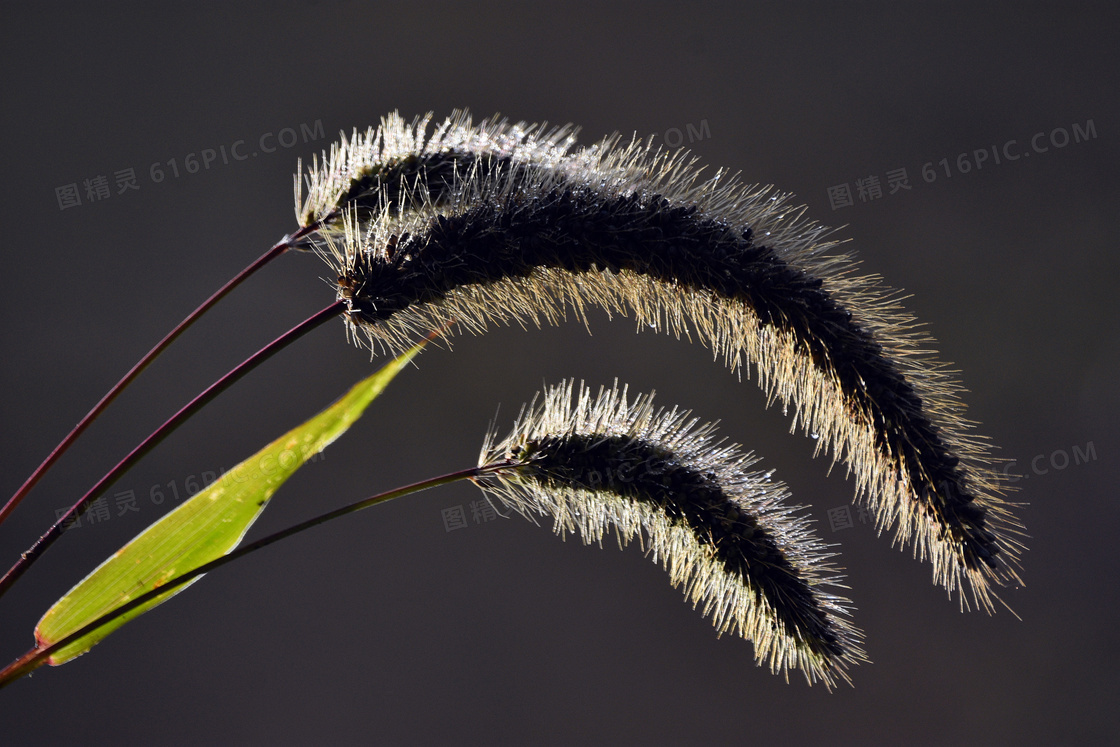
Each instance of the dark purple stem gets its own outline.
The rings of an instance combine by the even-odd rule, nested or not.
[[[0,523],[4,522],[9,515],[60,457],[127,386],[173,342],[218,301],[260,269],[292,247],[298,241],[321,227],[321,222],[316,222],[284,238],[224,285],[183,320],[158,343],[97,403],[48,456],[0,510]]]
[[[186,572],[135,598],[48,646],[33,648],[0,671],[0,688],[42,666],[54,652],[69,645],[115,619],[144,604],[179,587],[193,579],[273,543],[334,519],[401,496],[464,479],[470,479],[519,466],[515,461],[506,461],[470,468],[421,481],[407,486],[373,496],[318,516],[248,544]]]
[[[66,524],[83,513],[90,504],[99,497],[132,466],[191,416],[246,374],[277,352],[312,330],[340,314],[346,307],[345,301],[336,301],[279,337],[232,370],[196,397],[149,436],[104,477],[81,499],[27,550],[0,581],[0,597],[63,532]]]

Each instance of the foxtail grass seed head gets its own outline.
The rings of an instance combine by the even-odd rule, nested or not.
[[[714,424],[701,424],[687,412],[654,410],[651,395],[628,400],[626,388],[600,389],[597,398],[582,384],[574,394],[571,380],[549,389],[522,413],[509,436],[499,442],[488,436],[480,456],[480,466],[504,462],[515,465],[474,480],[484,491],[503,504],[529,517],[551,515],[557,534],[579,533],[585,543],[600,543],[613,528],[622,544],[638,538],[653,560],[667,569],[674,586],[682,586],[687,598],[709,616],[720,633],[731,631],[754,642],[756,660],[776,673],[799,669],[810,683],[820,681],[830,688],[840,679],[848,681],[847,666],[867,659],[860,647],[862,635],[848,620],[850,601],[823,590],[826,586],[843,586],[825,545],[811,533],[808,519],[787,503],[788,490],[766,472],[747,471],[758,460],[716,438]]]
[[[587,305],[634,316],[639,326],[697,338],[734,370],[753,365],[763,391],[793,410],[793,430],[800,426],[854,474],[857,496],[871,508],[880,531],[894,527],[897,543],[913,543],[915,555],[932,563],[934,582],[961,593],[961,604],[993,610],[994,586],[1021,583],[1017,572],[1021,533],[989,446],[965,418],[960,385],[930,349],[932,341],[900,307],[897,295],[872,276],[858,276],[851,258],[837,251],[830,230],[811,221],[771,187],[746,186],[723,170],[703,179],[694,158],[615,135],[587,148],[574,145],[574,130],[488,120],[475,125],[467,113],[455,113],[428,135],[429,117],[407,124],[393,113],[378,128],[339,143],[307,173],[308,196],[296,195],[303,224],[337,211],[343,218],[316,245],[337,274],[338,297],[348,302],[348,330],[375,350],[402,351],[416,335],[445,324],[482,334],[492,323],[558,324],[570,309],[585,325]]]

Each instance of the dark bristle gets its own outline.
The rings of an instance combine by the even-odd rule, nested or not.
[[[913,485],[945,486],[945,490],[923,490],[919,495],[923,511],[940,523],[968,523],[970,529],[959,538],[966,543],[982,543],[983,556],[991,556],[991,541],[983,534],[985,511],[974,506],[967,513],[958,509],[970,499],[935,428],[923,413],[922,402],[900,372],[881,355],[882,347],[831,297],[821,290],[822,282],[776,256],[770,247],[741,242],[718,221],[697,217],[695,207],[666,209],[664,200],[655,198],[646,203],[631,194],[605,203],[589,190],[554,190],[537,200],[483,205],[453,216],[438,216],[424,235],[392,236],[387,244],[395,250],[389,261],[360,268],[362,294],[342,293],[367,323],[376,324],[413,305],[441,302],[455,288],[527,277],[537,268],[555,268],[578,275],[600,270],[616,273],[627,271],[698,292],[705,291],[749,305],[764,323],[804,341],[815,365],[838,381],[853,418],[870,418],[880,426],[874,431],[881,453],[895,455]],[[403,245],[412,262],[392,261]]]
[[[811,589],[779,548],[777,538],[722,488],[715,473],[704,474],[682,463],[667,449],[626,437],[577,434],[524,444],[518,458],[533,467],[544,485],[577,484],[593,490],[609,491],[633,501],[647,503],[671,521],[683,523],[702,543],[711,547],[715,559],[730,573],[756,589],[790,631],[799,631],[810,647],[830,656],[843,654],[826,613],[820,606]],[[622,476],[617,468],[604,470],[603,465],[634,465]]]

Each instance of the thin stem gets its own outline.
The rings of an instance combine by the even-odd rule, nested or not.
[[[302,228],[278,242],[256,260],[231,279],[185,318],[160,341],[137,363],[125,375],[83,418],[54,449],[0,510],[0,525],[62,455],[123,390],[187,329],[222,298],[260,269],[295,245],[298,241],[322,227],[321,221]]]
[[[257,540],[186,572],[118,607],[47,647],[31,649],[0,671],[0,688],[42,666],[54,652],[93,632],[104,625],[159,596],[164,595],[195,578],[271,544],[332,520],[402,496],[465,479],[470,479],[519,466],[514,460],[503,461],[450,473],[418,482],[364,499],[323,514]]]
[[[139,460],[184,422],[218,395],[271,356],[307,333],[335,317],[347,307],[344,301],[336,301],[299,324],[267,345],[228,373],[196,397],[150,435],[92,488],[33,544],[0,580],[0,597],[63,532],[63,527],[72,519],[79,516],[118,479]]]

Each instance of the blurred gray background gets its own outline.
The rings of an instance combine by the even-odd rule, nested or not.
[[[740,382],[701,348],[594,316],[590,338],[578,322],[537,332],[503,328],[426,353],[345,437],[283,487],[251,537],[373,493],[473,463],[496,407],[502,432],[532,393],[567,376],[607,385],[615,378],[722,423],[721,433],[757,452],[816,518],[818,533],[838,547],[873,663],[853,670],[854,685],[832,693],[755,667],[750,642],[717,634],[637,547],[588,548],[523,520],[472,516],[480,492],[464,484],[404,499],[300,536],[220,571],[71,663],[0,691],[0,731],[4,744],[615,743],[892,744],[1102,743],[1117,740],[1117,482],[1120,460],[1116,291],[1120,135],[1116,3],[970,4],[802,3],[695,7],[660,2],[468,6],[326,2],[168,10],[135,3],[92,9],[5,6],[1,44],[4,173],[0,431],[0,493],[8,497],[74,423],[165,332],[226,279],[295,227],[290,183],[297,163],[396,108],[406,117],[468,106],[476,115],[580,125],[583,144],[619,130],[690,148],[706,163],[794,193],[818,221],[839,226],[866,270],[913,295],[905,303],[937,339],[943,358],[961,370],[971,417],[1017,466],[1029,542],[1022,588],[1003,595],[1018,614],[965,613],[930,581],[931,570],[877,535],[851,506],[852,527],[833,529],[828,511],[850,505],[853,484],[766,402],[753,380]],[[110,490],[108,519],[69,532],[0,604],[0,642],[7,660],[28,649],[38,616],[97,563],[180,499],[195,480],[230,466],[322,407],[379,364],[346,342],[341,322],[316,330],[221,397]],[[218,374],[333,299],[326,267],[311,255],[280,258],[190,331],[82,440],[0,530],[4,567],[136,442]],[[462,507],[468,525],[448,532],[443,511]],[[187,173],[187,156],[216,152],[207,168]],[[911,189],[888,190],[889,174],[905,168]],[[829,197],[846,184],[852,205]],[[858,191],[876,176],[883,193]],[[117,184],[132,168],[135,190]]]

